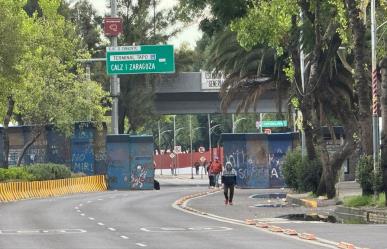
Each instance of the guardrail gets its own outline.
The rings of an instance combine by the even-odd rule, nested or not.
[[[107,189],[105,178],[103,175],[98,175],[96,176],[91,176],[75,178],[71,178],[55,180],[40,181],[26,182],[14,182],[0,183],[0,201],[5,202],[25,199],[38,198],[61,196],[77,193],[93,192],[102,191],[106,191]]]

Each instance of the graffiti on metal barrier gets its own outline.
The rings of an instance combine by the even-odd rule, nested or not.
[[[139,189],[143,188],[143,186],[146,180],[147,170],[144,166],[139,164],[133,170],[132,168],[131,179],[131,187],[135,189]]]

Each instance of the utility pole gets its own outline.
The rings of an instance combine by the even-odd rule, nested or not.
[[[375,0],[371,0],[371,42],[372,50],[371,48],[372,58],[372,115],[373,137],[373,163],[374,173],[376,177],[379,172],[379,129],[378,106],[378,99],[377,95],[378,91],[377,80],[377,73],[376,42],[376,13]],[[375,187],[374,192],[375,198],[378,194],[376,188]]]
[[[111,84],[112,106],[112,121],[111,119],[112,127],[112,134],[119,134],[118,127],[118,99],[120,92],[117,75],[113,75],[110,80]],[[116,0],[111,0],[111,17],[117,17],[117,7]],[[111,39],[111,45],[112,47],[116,47],[118,46],[117,41],[118,40],[117,36],[112,36]]]
[[[193,141],[192,136],[192,115],[189,116],[190,136],[190,156],[191,172],[191,179],[194,179],[193,174],[193,158],[192,145]]]
[[[210,114],[208,114],[208,125],[209,141],[209,145],[210,157],[210,161],[212,161],[212,156],[213,158],[212,151],[211,136],[211,125]]]

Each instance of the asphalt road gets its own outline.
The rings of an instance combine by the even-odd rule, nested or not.
[[[248,248],[285,248],[289,249],[310,248],[325,248],[318,245],[262,231],[258,229],[241,225],[223,222],[194,215],[175,209],[171,204],[179,198],[187,194],[205,190],[203,187],[164,187],[159,191],[119,191],[78,195],[49,199],[27,200],[10,203],[0,203],[0,249],[7,249],[97,249],[101,248],[112,249],[124,248],[185,249]]]

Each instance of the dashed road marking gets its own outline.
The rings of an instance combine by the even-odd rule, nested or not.
[[[78,233],[86,233],[87,231],[83,229],[58,229],[46,230],[39,229],[35,230],[0,230],[0,235],[30,235],[55,234],[59,234]]]
[[[111,227],[109,227],[108,230],[112,231],[116,231],[116,229]]]
[[[89,220],[94,220],[96,219],[92,217],[88,217]]]
[[[197,226],[199,227],[154,227],[140,228],[141,231],[148,232],[185,232],[189,231],[194,232],[204,232],[211,231],[213,232],[228,231],[233,229],[229,227],[219,226],[211,226],[203,227]]]
[[[79,203],[79,207],[82,207],[83,206],[82,202],[80,205]]]
[[[103,201],[103,199],[98,199],[98,201]]]
[[[142,247],[146,247],[148,245],[141,243],[136,243],[136,245]]]
[[[93,202],[89,200],[88,202],[87,200],[87,203],[91,203]]]
[[[79,210],[79,207],[77,206],[75,207],[74,208],[74,209]]]
[[[75,211],[77,212],[82,212],[82,211],[78,209],[78,210]]]
[[[130,239],[126,236],[122,236],[124,235],[120,236],[122,239]]]
[[[85,214],[83,213],[79,214],[82,216],[85,216]]]
[[[105,224],[101,222],[96,223],[101,226],[104,226]]]

